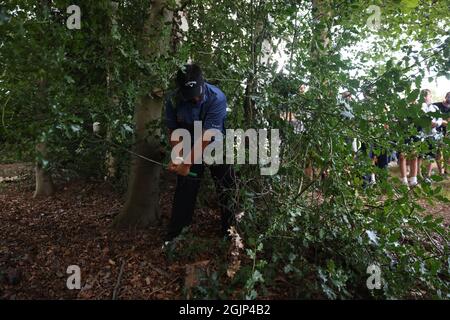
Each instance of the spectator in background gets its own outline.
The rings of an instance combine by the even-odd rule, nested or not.
[[[359,151],[367,156],[371,159],[372,165],[375,168],[386,170],[391,160],[391,156],[392,152],[390,151],[394,143],[390,142],[390,147],[382,146],[376,138],[371,138],[361,144],[361,147]],[[389,125],[380,121],[381,120],[377,115],[372,112],[371,104],[375,103],[376,99],[373,88],[363,91],[364,97],[364,117],[370,127],[374,129],[376,128],[383,129],[385,137],[389,131]],[[374,170],[368,175],[364,175],[364,181],[366,185],[372,185],[376,184],[376,175]],[[386,105],[384,109],[385,114],[389,114],[389,107]]]
[[[346,91],[342,93],[341,92],[341,97],[340,104],[342,107],[341,116],[346,119],[350,119],[349,120],[356,118],[355,117],[353,113],[353,109],[350,104],[351,101],[353,101],[353,99],[352,95],[350,91]]]
[[[418,133],[403,140],[403,146],[398,146],[399,153],[398,156],[398,160],[400,169],[401,179],[402,184],[408,186],[413,187],[418,185],[418,180],[417,178],[419,170],[419,161],[417,153],[413,150],[414,144],[420,141],[420,133],[422,130],[422,128],[415,126],[415,131],[416,129]],[[413,124],[413,117],[408,117],[404,120],[407,125],[406,130],[410,133],[410,129]],[[408,164],[410,169],[408,175]]]
[[[447,93],[443,101],[435,104],[438,107],[444,121],[441,126],[437,127],[436,130],[444,137],[446,137],[448,133],[448,124],[450,121],[450,92]],[[448,170],[446,166],[450,166],[450,159],[446,159],[444,151],[445,145],[442,141],[438,145],[438,149],[436,157],[436,161],[438,168],[439,174],[444,175],[448,175]]]
[[[353,120],[355,117],[353,109],[350,103],[353,101],[353,97],[351,92],[350,91],[346,91],[342,93],[341,94],[341,98],[340,96],[339,104],[342,108],[340,115],[346,120]],[[347,144],[351,145],[353,153],[356,154],[359,148],[358,142],[356,138],[352,138],[348,137],[346,139]]]
[[[431,160],[435,160],[440,163],[440,159],[438,159],[437,152],[434,151],[436,142],[442,141],[443,135],[442,131],[442,127],[447,125],[447,121],[441,118],[431,117],[431,128],[427,128],[422,131],[422,139],[428,143],[430,153],[429,151],[426,156]],[[428,88],[422,91],[423,104],[422,102],[422,111],[427,114],[428,113],[439,113],[440,111],[438,107],[432,103],[432,93]],[[425,179],[424,178],[425,182],[430,183],[433,181],[431,179],[433,164],[430,160],[430,162],[427,166],[427,171]],[[421,164],[419,160],[419,167]]]

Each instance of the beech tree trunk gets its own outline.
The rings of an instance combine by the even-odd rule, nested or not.
[[[41,161],[37,161],[35,167],[35,178],[36,182],[35,187],[35,191],[33,196],[34,198],[41,197],[46,197],[52,195],[54,192],[54,186],[53,181],[51,175],[44,167]],[[37,152],[41,154],[42,158],[45,159],[47,152],[45,143],[38,143],[36,147]]]
[[[133,156],[130,173],[126,203],[122,211],[113,222],[114,228],[144,227],[159,224],[159,182],[161,167],[139,157]],[[149,93],[141,97],[135,108],[135,141],[134,152],[143,156],[157,161],[161,160],[159,132],[153,132],[149,135],[147,125],[152,121],[161,119],[163,100],[159,88],[149,88]],[[170,33],[162,32],[166,22],[172,21],[173,13],[165,8],[166,0],[154,0],[149,8],[143,31],[141,54],[150,61],[155,58],[168,53],[170,45]]]
[[[106,52],[107,64],[107,68],[106,80],[108,100],[109,107],[113,109],[117,108],[118,103],[118,99],[115,94],[116,90],[115,83],[113,80],[114,56],[114,48],[111,44],[110,46],[108,46]],[[117,162],[112,152],[108,150],[105,157],[106,179],[115,179],[117,172]],[[116,14],[118,9],[118,2],[114,1],[110,1],[110,6],[111,12],[109,25],[111,38],[113,38],[113,34],[114,30],[117,26]],[[108,127],[106,135],[106,139],[108,142],[112,142],[112,129]]]

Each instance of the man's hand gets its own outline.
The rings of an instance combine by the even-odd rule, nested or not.
[[[171,161],[170,162],[168,166],[168,170],[182,176],[186,176],[189,174],[191,165],[182,163],[180,164],[176,164]]]

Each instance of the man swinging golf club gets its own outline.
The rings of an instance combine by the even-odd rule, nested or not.
[[[224,124],[226,116],[227,102],[225,95],[220,89],[204,81],[201,69],[197,64],[187,64],[177,72],[176,79],[177,89],[168,96],[165,107],[165,120],[170,136],[175,129],[187,129],[191,136],[191,150],[194,150],[194,121],[201,121],[203,130],[216,129],[225,134]],[[182,229],[191,224],[200,183],[205,167],[204,163],[196,164],[194,160],[202,156],[193,152],[181,155],[180,161],[171,161],[168,167],[170,171],[177,173],[177,183],[173,203],[170,223],[166,241],[170,241],[181,233]],[[235,178],[232,166],[225,164],[212,164],[209,168],[216,185],[221,213],[221,226],[222,236],[226,235],[232,221],[234,212],[234,202],[232,198],[233,192],[229,189],[233,189]],[[201,155],[210,141],[201,142]],[[170,137],[172,148],[181,141],[173,141]],[[196,177],[188,176],[189,172],[196,173]],[[191,161],[185,161],[188,156]]]

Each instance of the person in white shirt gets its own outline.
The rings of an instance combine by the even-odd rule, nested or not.
[[[401,183],[409,187],[414,187],[418,185],[418,180],[417,178],[419,170],[419,158],[417,153],[412,149],[416,143],[420,141],[419,135],[422,129],[413,124],[413,120],[411,117],[407,117],[398,121],[404,122],[408,128],[404,128],[410,133],[409,126],[413,125],[418,133],[404,138],[403,142],[404,146],[399,144],[398,155],[398,162],[400,169],[401,179]],[[410,169],[408,174],[408,165]],[[411,109],[411,106],[406,107]]]
[[[443,101],[442,102],[434,103],[440,110],[441,113],[444,120],[442,126],[437,128],[438,132],[442,133],[443,136],[446,137],[448,136],[448,124],[450,121],[450,92],[447,92]],[[450,159],[446,158],[445,155],[444,149],[448,147],[446,145],[442,140],[439,144],[438,151],[436,158],[437,165],[439,174],[444,175],[448,175],[447,166],[450,166]]]
[[[447,121],[441,118],[431,117],[431,128],[425,129],[422,133],[422,140],[429,141],[431,151],[430,156],[438,161],[436,154],[433,150],[433,141],[439,141],[443,139],[443,134],[438,128],[442,127],[447,125]],[[425,113],[439,113],[440,109],[436,105],[432,104],[432,92],[428,89],[422,90],[422,94],[424,101],[422,104],[422,111]],[[427,175],[425,178],[426,183],[431,183],[431,178],[433,166],[432,162],[429,162],[427,169]]]

